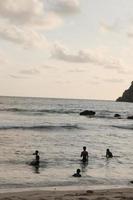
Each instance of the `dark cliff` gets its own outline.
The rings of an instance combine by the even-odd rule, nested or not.
[[[116,98],[116,101],[127,102],[133,102],[133,82],[132,80],[131,86],[126,90],[124,92],[121,97],[120,96],[117,100]]]

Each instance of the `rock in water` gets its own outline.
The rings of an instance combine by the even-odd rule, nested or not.
[[[121,115],[119,114],[114,114],[114,117],[117,118],[121,118]]]
[[[90,116],[94,116],[95,115],[95,111],[88,110],[84,110],[86,111],[80,112],[80,115],[83,115],[88,116],[86,115]]]
[[[131,86],[126,90],[124,92],[122,96],[123,97],[119,97],[117,100],[116,98],[116,101],[123,102],[133,102],[133,80],[131,83]]]
[[[127,119],[133,119],[133,116],[128,116]]]

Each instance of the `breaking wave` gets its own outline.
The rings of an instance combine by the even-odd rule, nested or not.
[[[28,113],[37,114],[35,113],[39,114],[39,113],[41,114],[46,113],[50,113],[52,114],[57,113],[62,114],[60,113],[65,114],[73,113],[77,113],[80,112],[74,109],[69,110],[59,109],[30,109],[16,108],[1,108],[0,111],[5,112],[15,112],[24,113]]]
[[[4,126],[0,126],[0,130],[4,130],[15,129],[30,130],[54,130],[67,129],[71,130],[72,129],[83,129],[83,128],[75,124],[74,125],[68,124],[64,124],[66,125],[56,125],[58,126],[54,125],[36,125],[30,126],[20,125]]]

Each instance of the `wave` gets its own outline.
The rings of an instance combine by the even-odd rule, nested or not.
[[[52,113],[50,114],[55,113],[57,113],[62,114],[60,113],[65,114],[77,113],[81,112],[74,109],[72,110],[57,109],[30,109],[16,108],[0,108],[0,111],[5,112],[13,112],[28,113],[37,114],[41,113],[39,114],[48,113]]]
[[[120,126],[114,125],[111,127],[122,129],[133,130],[133,126]]]
[[[54,130],[67,129],[71,130],[72,129],[83,129],[83,128],[75,124],[74,125],[68,124],[64,124],[66,125],[39,125],[27,126],[23,125],[25,126],[21,125],[9,126],[0,126],[0,130],[6,130],[15,129],[30,130]]]
[[[56,114],[77,114],[79,115],[82,110],[80,109],[75,108],[77,109],[72,108],[74,109],[39,109],[33,108],[29,109],[12,107],[13,108],[0,108],[0,112],[10,112],[19,114],[28,115],[39,115]],[[98,118],[115,119],[125,119],[128,117],[125,114],[123,115],[120,114],[121,117],[119,118],[114,117],[114,114],[119,112],[117,112],[104,110],[98,111],[95,110],[96,114],[95,116],[88,116],[90,115],[83,116],[81,117],[86,117],[91,118],[89,117]]]

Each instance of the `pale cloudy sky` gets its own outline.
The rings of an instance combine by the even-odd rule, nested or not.
[[[19,96],[51,97],[68,98],[103,99],[109,99],[114,100],[121,95],[124,90],[129,87],[130,83],[133,79],[133,0],[0,0],[0,95]]]

